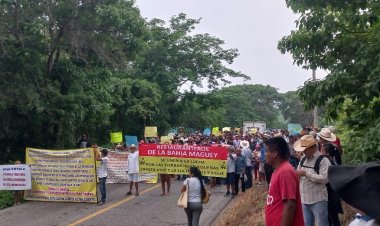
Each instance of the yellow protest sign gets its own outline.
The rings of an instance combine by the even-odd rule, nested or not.
[[[145,127],[144,136],[147,137],[157,137],[157,127]]]
[[[251,134],[256,134],[258,130],[256,129],[258,128],[251,128],[250,131]]]
[[[111,143],[119,143],[123,141],[122,135],[123,136],[122,132],[116,132],[114,133],[110,133]]]
[[[216,177],[226,177],[227,173],[227,148],[219,146],[193,146],[171,145],[163,145],[149,144],[147,145],[140,146],[139,151],[139,167],[140,172],[163,174],[187,174],[191,166],[197,166],[202,171],[202,175]]]
[[[213,127],[212,130],[212,134],[216,136],[218,136],[222,135],[222,133],[219,129],[219,127]]]
[[[46,150],[27,148],[26,151],[26,164],[30,165],[32,178],[32,189],[25,191],[24,199],[28,200],[47,201],[66,202],[82,202],[97,203],[96,180],[95,157],[93,149],[61,150]]]
[[[163,144],[168,143],[166,144],[171,144],[171,137],[169,136],[161,136],[160,143]]]
[[[222,127],[222,132],[229,131],[231,131],[231,127],[224,127],[223,129]]]

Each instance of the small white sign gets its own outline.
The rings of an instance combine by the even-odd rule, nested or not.
[[[31,173],[29,165],[21,164],[19,165],[0,165],[0,190],[30,190],[31,188]]]

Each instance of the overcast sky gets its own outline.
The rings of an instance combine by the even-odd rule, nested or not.
[[[225,48],[237,48],[240,54],[230,68],[240,71],[252,78],[244,83],[252,84],[267,84],[277,88],[282,92],[294,90],[303,85],[304,81],[311,77],[311,71],[307,71],[293,64],[293,60],[290,54],[283,55],[277,49],[277,43],[284,36],[290,34],[290,31],[295,29],[294,21],[298,18],[290,9],[286,7],[285,0],[172,0],[137,0],[136,3],[140,10],[143,17],[148,19],[157,18],[167,21],[174,15],[177,15],[182,12],[188,15],[189,18],[202,18],[201,22],[197,25],[195,33],[208,33],[225,41]],[[230,80],[235,84],[244,84],[243,79],[235,79]],[[317,78],[321,78],[325,74],[317,70]]]

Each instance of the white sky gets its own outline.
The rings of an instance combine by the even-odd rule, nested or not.
[[[298,18],[290,9],[286,7],[285,0],[176,0],[137,0],[136,4],[139,8],[143,17],[148,19],[157,18],[167,21],[174,15],[177,15],[182,12],[187,14],[188,18],[202,18],[201,22],[196,26],[195,33],[208,33],[225,41],[225,48],[237,48],[240,54],[235,61],[230,67],[251,77],[251,80],[246,81],[247,84],[259,84],[270,85],[279,89],[280,92],[284,92],[294,90],[303,85],[304,81],[311,78],[311,71],[307,71],[293,64],[293,60],[290,54],[283,55],[277,49],[277,43],[284,36],[290,34],[290,31],[295,29],[294,21]],[[238,79],[232,78],[232,85],[244,83],[242,79]],[[317,79],[326,76],[325,72],[317,71]]]

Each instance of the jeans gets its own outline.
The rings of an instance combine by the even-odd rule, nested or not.
[[[106,178],[108,177],[102,177],[104,178],[99,178],[99,185],[101,196],[101,202],[105,202],[106,196]]]
[[[245,186],[244,177],[242,178],[241,179],[240,174],[235,174],[235,191],[237,196],[239,189],[239,181],[241,181],[241,184],[242,192],[245,192]]]
[[[329,226],[328,217],[328,208],[327,201],[322,201],[312,204],[302,204],[305,226],[314,226],[316,221],[318,226]]]
[[[185,207],[185,211],[187,216],[188,222],[188,226],[198,226],[199,224],[199,222],[200,216],[203,210],[203,206],[201,202],[188,202],[188,205],[186,209]]]
[[[247,181],[245,183],[245,187],[247,188],[251,188],[252,186],[252,168],[254,167],[250,166],[246,166],[245,172],[247,177]]]

